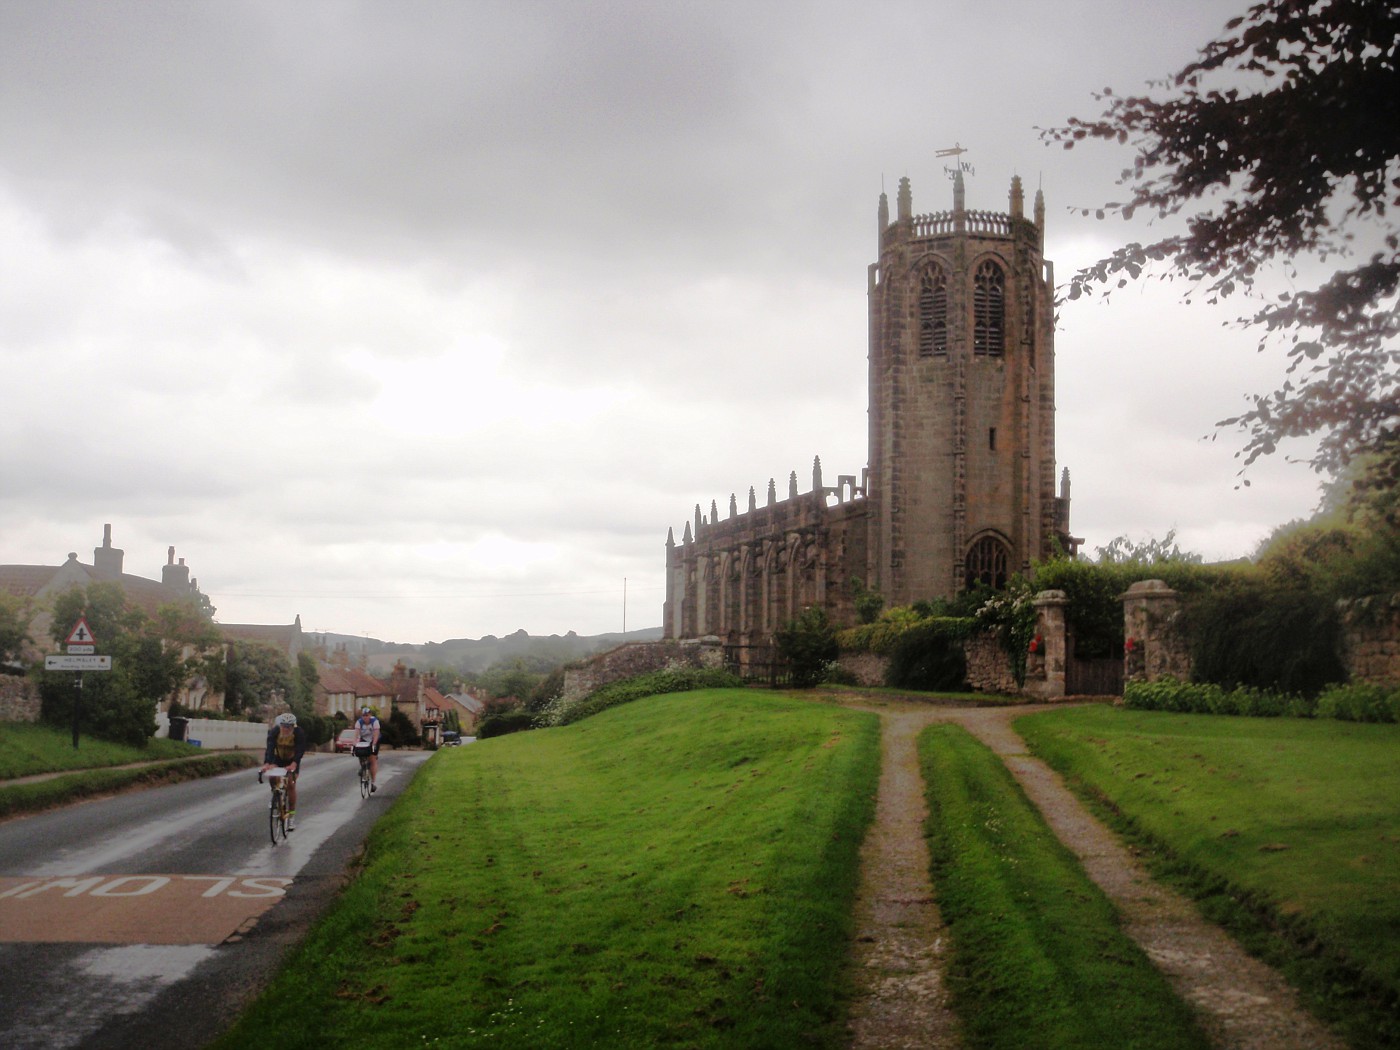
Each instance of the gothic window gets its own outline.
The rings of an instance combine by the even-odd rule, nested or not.
[[[975,356],[1002,356],[1004,352],[1005,302],[1005,280],[1003,271],[995,262],[988,260],[979,266],[974,277],[974,331],[973,348]]]
[[[984,536],[975,543],[969,551],[965,561],[965,587],[970,590],[981,584],[999,590],[1006,586],[1008,578],[1008,554],[1006,546],[994,536]]]
[[[933,267],[922,274],[920,281],[919,304],[919,353],[921,357],[946,356],[948,344],[947,305],[947,282],[945,273],[941,268]]]

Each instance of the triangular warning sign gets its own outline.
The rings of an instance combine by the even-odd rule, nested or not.
[[[65,644],[93,644],[95,639],[84,617],[81,617],[65,640]]]

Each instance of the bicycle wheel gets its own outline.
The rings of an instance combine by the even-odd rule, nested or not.
[[[359,783],[362,799],[368,799],[371,792],[371,782],[368,763],[362,759],[360,767]]]
[[[280,807],[277,793],[273,792],[269,809],[269,828],[272,845],[276,846],[279,840]],[[283,837],[285,837],[285,826],[282,822]]]

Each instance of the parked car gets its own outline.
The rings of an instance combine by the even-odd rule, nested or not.
[[[353,749],[353,747],[358,738],[358,731],[352,728],[340,731],[335,740],[334,747],[336,753],[350,753]]]
[[[460,734],[458,732],[450,730],[445,730],[442,734],[442,746],[449,746],[460,745],[462,742]]]

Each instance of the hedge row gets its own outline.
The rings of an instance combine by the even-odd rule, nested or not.
[[[1364,683],[1329,686],[1315,698],[1248,687],[1226,688],[1207,682],[1181,682],[1169,677],[1150,682],[1128,682],[1124,690],[1124,705],[1129,708],[1184,713],[1268,717],[1330,718],[1345,721],[1380,723],[1400,723],[1400,690]]]

